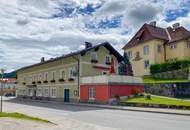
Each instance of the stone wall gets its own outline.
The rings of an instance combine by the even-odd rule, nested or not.
[[[184,97],[190,98],[190,82],[186,82],[188,83],[168,83],[152,84],[145,84],[145,93],[150,93],[156,95],[164,96],[173,97],[184,98],[182,97],[186,98]]]
[[[188,78],[190,74],[190,68],[185,68],[187,69],[183,69],[171,71],[164,72],[153,74],[152,77],[158,79],[188,79]]]

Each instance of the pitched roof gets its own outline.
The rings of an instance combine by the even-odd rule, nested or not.
[[[174,29],[170,27],[168,28],[163,28],[155,26],[148,24],[145,23],[134,36],[123,48],[123,49],[128,48],[130,48],[137,45],[149,40],[154,39],[161,39],[165,41],[166,43],[170,43],[175,41],[190,37],[190,32],[183,27],[178,27],[177,29],[173,30]],[[140,38],[142,39],[139,39]]]
[[[169,43],[177,41],[185,38],[189,38],[190,36],[190,32],[186,29],[183,27],[179,27],[175,29],[175,31],[170,27],[167,28],[167,29],[171,38],[171,41],[170,39]]]
[[[98,48],[103,46],[104,47],[108,49],[117,59],[120,63],[123,59],[123,55],[122,57],[121,54],[107,42],[105,42],[100,44],[87,48],[77,51],[64,55],[59,57],[53,58],[49,60],[35,64],[21,68],[16,71],[18,71],[33,67],[48,63],[56,61],[62,59],[70,57],[81,54],[82,55],[91,50],[94,49]]]

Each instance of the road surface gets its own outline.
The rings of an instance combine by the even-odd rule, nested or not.
[[[47,119],[57,124],[56,128],[51,128],[49,129],[56,130],[112,130],[190,130],[190,116],[171,115],[154,113],[140,112],[131,111],[111,110],[105,109],[95,108],[76,106],[57,104],[47,103],[32,102],[26,101],[27,102],[13,100],[5,100],[3,106],[3,110],[7,112],[19,112],[27,114],[32,116],[36,116],[42,118]]]

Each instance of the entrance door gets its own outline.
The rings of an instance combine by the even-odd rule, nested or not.
[[[69,89],[64,89],[64,102],[69,102]]]

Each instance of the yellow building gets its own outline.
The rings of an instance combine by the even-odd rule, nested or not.
[[[150,70],[149,68],[151,64],[160,63],[162,63],[166,61],[171,60],[190,58],[190,32],[183,27],[179,25],[179,23],[174,24],[172,27],[164,28],[158,27],[156,26],[156,22],[152,22],[149,24],[144,24],[139,30],[132,38],[123,48],[124,50],[127,54],[129,58],[133,68],[134,75],[137,76],[150,75]]]
[[[35,64],[30,66],[24,67],[18,70],[17,71],[17,97],[26,97],[43,99],[56,100],[64,100],[65,102],[72,101],[78,101],[80,96],[80,78],[87,76],[104,75],[109,74],[110,70],[111,59],[113,58],[115,65],[116,71],[117,73],[118,64],[123,58],[108,42],[93,46],[91,43],[86,42],[85,49],[78,51],[52,59],[46,61],[42,58],[40,63]]]

